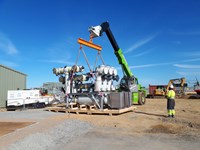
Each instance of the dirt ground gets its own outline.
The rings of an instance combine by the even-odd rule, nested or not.
[[[28,126],[32,124],[31,122],[0,122],[0,136],[13,132],[17,129],[18,129]]]
[[[38,132],[42,132],[57,125],[58,124],[67,119],[75,119],[87,122],[91,124],[95,127],[94,130],[87,134],[84,138],[82,137],[77,138],[76,141],[71,142],[70,144],[64,145],[65,149],[71,148],[76,149],[84,148],[84,145],[92,139],[97,143],[95,144],[90,142],[89,148],[86,149],[94,149],[98,143],[102,146],[98,148],[100,149],[104,148],[108,149],[112,149],[116,147],[116,149],[121,149],[120,145],[117,145],[117,141],[118,142],[123,142],[125,146],[133,144],[133,140],[138,141],[139,139],[154,142],[158,144],[152,145],[148,145],[150,149],[157,149],[161,148],[165,145],[167,140],[171,146],[171,149],[198,149],[200,145],[200,139],[199,141],[200,133],[200,99],[176,99],[176,107],[175,105],[176,114],[175,118],[167,118],[166,99],[147,99],[146,104],[141,106],[136,105],[137,109],[132,112],[125,113],[120,115],[113,116],[105,115],[94,115],[66,113],[55,113],[55,116],[53,115],[40,120],[36,119],[8,119],[0,119],[3,123],[0,123],[0,148],[4,148],[9,145],[31,134]],[[177,145],[173,145],[174,141],[173,137],[178,141],[182,140],[184,147],[179,146],[182,144]],[[107,148],[104,144],[105,147],[99,143],[99,137],[102,137],[100,141],[106,138]],[[16,132],[20,126],[20,132]],[[139,147],[142,145],[138,145],[138,149],[142,149]],[[113,142],[116,143],[113,148]],[[16,124],[11,123],[13,120]],[[193,147],[189,148],[192,143]],[[128,140],[134,137],[131,141]],[[14,129],[12,125],[17,128]],[[21,124],[16,123],[19,121]],[[121,137],[120,140],[117,136]],[[145,139],[141,138],[145,136]],[[189,143],[185,142],[189,140]],[[6,134],[9,132],[8,136]],[[22,128],[26,126],[26,128]],[[128,147],[125,149],[129,149]]]
[[[200,99],[176,99],[176,114],[175,118],[167,118],[166,101],[165,99],[147,99],[147,104],[140,106],[136,105],[137,109],[132,112],[127,113],[120,115],[115,116],[95,115],[70,115],[70,117],[86,121],[91,123],[96,126],[109,127],[121,128],[122,129],[129,134],[134,133],[144,134],[145,133],[165,133],[169,134],[188,135],[192,135],[196,136],[200,135]]]

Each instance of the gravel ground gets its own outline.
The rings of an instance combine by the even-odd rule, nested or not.
[[[45,118],[57,115],[64,115],[61,113],[56,113],[56,114],[53,112],[44,111],[36,109],[37,110],[29,110],[15,111],[11,111],[1,112],[0,114],[0,118],[3,119],[17,119],[15,118],[20,119],[34,119],[38,120],[47,119]]]
[[[1,122],[31,122],[34,124],[15,130],[10,133],[0,137],[0,150],[22,150],[26,149],[35,150],[48,149],[52,150],[63,149],[71,149],[75,150],[84,149],[91,150],[104,149],[113,150],[111,149],[119,150],[123,149],[130,150],[134,149],[141,150],[151,149],[154,150],[199,150],[200,144],[200,122],[199,118],[200,112],[200,101],[191,99],[176,99],[176,117],[172,119],[166,117],[166,101],[162,99],[149,99],[145,105],[141,106],[138,106],[136,111],[114,116],[102,115],[71,114],[63,113],[48,112],[40,110],[30,110],[15,112],[4,112],[0,113],[0,118]]]
[[[81,121],[75,120],[71,120],[71,119],[63,122],[59,125],[46,132],[40,133],[36,133],[29,136],[9,146],[6,150],[46,150],[54,150],[59,149],[59,146],[62,145],[66,144],[75,139],[75,138],[85,134],[85,133],[89,132],[92,128],[92,126],[88,123]]]

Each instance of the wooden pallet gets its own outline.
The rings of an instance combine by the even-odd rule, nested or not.
[[[130,112],[136,109],[135,105],[128,108],[118,109],[107,109],[99,110],[101,109],[96,109],[96,107],[92,106],[91,105],[89,109],[87,106],[82,106],[80,107],[75,107],[67,109],[63,107],[50,107],[45,109],[45,110],[55,112],[73,113],[80,114],[87,114],[89,115],[96,114],[111,115],[109,116],[116,115],[117,115],[125,113]]]

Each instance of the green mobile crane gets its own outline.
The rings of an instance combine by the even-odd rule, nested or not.
[[[122,91],[132,92],[132,101],[133,103],[137,103],[141,105],[145,104],[146,98],[146,90],[138,82],[138,78],[135,77],[132,73],[124,56],[122,51],[119,47],[112,33],[108,22],[103,22],[101,25],[89,27],[89,30],[91,38],[102,36],[103,32],[105,32],[114,50],[114,52],[122,69],[124,76],[122,79],[121,78],[119,92]]]

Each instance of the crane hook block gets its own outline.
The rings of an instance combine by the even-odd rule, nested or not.
[[[97,50],[100,51],[102,50],[102,47],[98,45],[94,44],[91,42],[89,42],[80,38],[79,37],[78,42],[79,44],[84,45]]]

